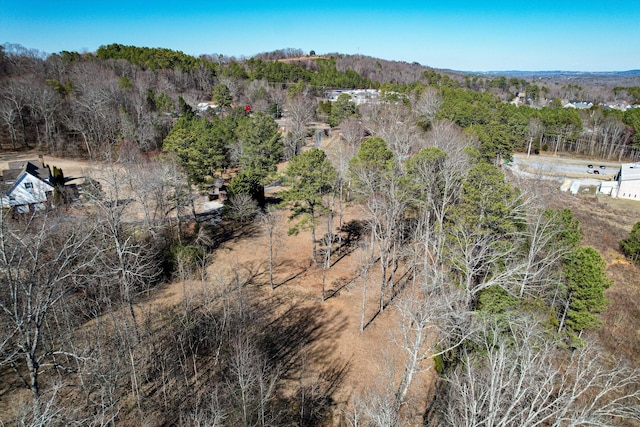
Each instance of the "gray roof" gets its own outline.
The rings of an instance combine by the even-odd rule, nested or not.
[[[4,170],[2,175],[5,182],[14,181],[18,178],[18,177],[23,171],[23,169],[7,169],[9,170]]]
[[[22,172],[26,171],[37,178],[44,181],[49,181],[51,177],[49,168],[45,167],[39,160],[23,160],[21,161],[13,161],[8,163],[9,169],[3,171],[2,175],[5,182],[17,179]]]

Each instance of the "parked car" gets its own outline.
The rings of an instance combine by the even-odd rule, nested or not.
[[[588,167],[589,169],[593,169],[594,166],[591,164],[589,164]]]
[[[600,165],[600,167],[599,165],[600,169],[604,169],[607,167],[604,165]]]

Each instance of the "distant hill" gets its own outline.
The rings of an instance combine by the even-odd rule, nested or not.
[[[631,86],[640,84],[640,68],[635,70],[619,71],[607,71],[599,72],[577,71],[549,70],[550,71],[526,71],[516,70],[498,71],[476,72],[468,72],[474,74],[490,77],[512,77],[529,80],[542,80],[556,82],[567,82],[589,84],[612,84],[612,83]]]
[[[528,71],[514,70],[500,71],[474,72],[469,73],[476,74],[503,76],[530,77],[556,77],[560,76],[571,77],[609,77],[632,76],[640,76],[640,69],[635,70],[621,71],[588,72],[586,71],[565,71],[561,70],[539,71]]]

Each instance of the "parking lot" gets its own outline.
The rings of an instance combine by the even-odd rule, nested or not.
[[[603,181],[612,180],[618,172],[620,167],[620,163],[585,159],[578,159],[566,157],[555,156],[533,155],[529,157],[525,154],[514,154],[513,159],[508,165],[515,173],[534,178],[551,179],[559,182],[563,182],[568,179],[576,180],[580,180],[581,185],[597,185]]]

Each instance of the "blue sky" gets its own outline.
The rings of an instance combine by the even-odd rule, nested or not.
[[[278,1],[226,0],[140,1],[0,0],[0,43],[14,43],[49,53],[68,51],[95,51],[99,46],[114,43],[150,47],[164,47],[195,55],[215,53],[239,57],[285,48],[299,48],[305,52],[361,54],[391,60],[414,62],[433,67],[467,71],[520,70],[622,71],[640,68],[640,0],[593,1],[589,0],[434,1],[428,0],[404,1]]]

